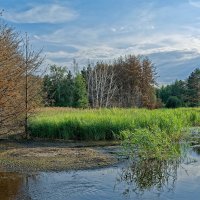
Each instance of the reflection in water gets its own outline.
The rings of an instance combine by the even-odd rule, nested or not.
[[[63,172],[55,173],[51,172],[47,173],[40,173],[36,175],[32,175],[12,173],[0,173],[0,200],[27,200],[32,199],[65,200],[88,200],[93,199],[100,200],[104,199],[117,200],[126,200],[128,195],[133,199],[137,199],[138,196],[141,199],[160,199],[164,200],[171,199],[175,200],[182,199],[199,199],[200,192],[198,187],[200,183],[200,156],[197,155],[200,150],[194,147],[194,151],[190,151],[189,154],[198,160],[191,164],[191,160],[187,158],[183,159],[182,157],[173,160],[143,159],[139,159],[122,164],[121,164],[116,167],[105,168],[92,170],[83,170],[71,172]],[[114,185],[115,185],[115,189],[113,190]]]
[[[177,178],[177,173],[178,169],[183,162],[191,163],[191,161],[188,157],[188,153],[189,147],[186,143],[181,145],[176,145],[176,154],[174,158],[169,157],[168,159],[150,158],[146,158],[146,159],[133,156],[132,160],[128,164],[127,166],[123,168],[121,173],[118,179],[118,184],[122,183],[126,185],[126,188],[123,195],[128,195],[132,192],[138,195],[142,195],[145,191],[156,191],[159,193],[163,191],[174,191],[175,185]]]
[[[177,177],[177,170],[179,166],[181,161],[180,159],[174,160],[168,160],[148,159],[145,159],[141,160],[136,161],[138,162],[133,162],[127,167],[123,168],[119,178],[118,179],[118,183],[119,183],[125,182],[126,188],[124,192],[125,195],[127,195],[131,192],[133,192],[139,195],[146,191],[155,190],[159,191],[166,190],[173,190],[174,188]]]
[[[193,149],[194,152],[198,154],[196,155],[200,155],[200,146],[198,145],[199,146],[194,146]]]
[[[0,176],[0,199],[5,199],[3,200],[12,199],[10,198],[14,199],[14,197],[16,197],[20,190],[23,184],[23,177],[20,176],[14,173],[2,173],[1,171]]]
[[[30,177],[31,179],[34,178],[34,175],[27,175],[10,172],[0,172],[0,199],[3,200],[14,200],[12,199],[19,200],[17,199],[21,200],[25,199],[27,200],[32,198],[29,197],[28,190],[28,186]]]

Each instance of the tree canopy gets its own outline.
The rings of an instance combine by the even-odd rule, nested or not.
[[[190,106],[192,107],[200,105],[200,69],[198,68],[196,68],[189,76],[186,80],[177,80],[173,83],[166,86],[162,86],[161,88],[157,90],[157,97],[161,99],[162,101],[166,106],[167,107],[171,107],[169,106],[173,104],[169,104],[173,98],[173,102],[180,102],[180,105],[185,107]]]
[[[76,63],[76,72],[73,74],[65,68],[54,65],[50,67],[50,73],[44,77],[44,90],[47,95],[49,104],[51,106],[62,106],[85,107],[89,106],[94,108],[109,107],[143,107],[152,108],[156,106],[155,83],[156,75],[155,68],[151,61],[146,57],[130,55],[118,58],[112,62],[98,61],[94,64],[89,63],[87,67],[85,67],[79,74]]]

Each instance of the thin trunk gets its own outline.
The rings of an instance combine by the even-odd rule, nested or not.
[[[25,51],[25,76],[26,76],[25,79],[25,110],[26,108],[25,113],[25,132],[26,138],[29,138],[28,127],[28,39],[27,34],[26,32],[26,36]]]

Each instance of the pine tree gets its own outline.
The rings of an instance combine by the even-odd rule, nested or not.
[[[194,70],[189,77],[187,81],[188,93],[188,97],[189,105],[192,106],[199,106],[200,104],[200,68],[199,70],[198,68]]]
[[[81,108],[87,108],[88,106],[88,99],[87,95],[86,84],[84,79],[82,75],[81,74],[77,74],[74,81],[74,107]]]
[[[66,106],[71,107],[73,106],[74,98],[74,79],[70,70],[67,75],[67,77],[65,83],[65,92],[64,90],[65,94]]]
[[[45,76],[44,79],[44,91],[47,95],[48,101],[50,106],[71,106],[72,102],[71,104],[73,93],[73,82],[71,72],[67,72],[67,70],[65,67],[55,66],[57,65],[52,65],[50,68],[50,74]]]

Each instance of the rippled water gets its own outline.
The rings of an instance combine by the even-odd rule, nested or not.
[[[49,173],[28,174],[8,173],[0,173],[0,200],[14,199],[21,200],[25,199],[42,200],[94,200],[92,199],[99,200],[107,199],[111,200],[138,199],[160,199],[165,200],[170,199],[179,200],[200,200],[200,149],[196,148],[190,151],[188,159],[183,160],[160,162],[155,160],[138,162],[134,164],[129,162],[115,166],[107,168],[91,170],[85,170],[69,172]]]

